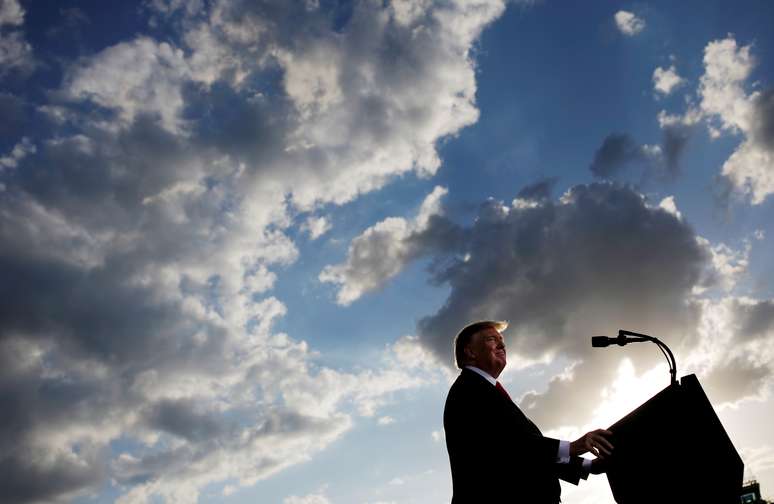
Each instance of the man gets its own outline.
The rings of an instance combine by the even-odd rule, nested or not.
[[[576,485],[590,473],[598,474],[604,471],[601,460],[612,452],[613,447],[606,437],[612,435],[608,430],[595,430],[570,443],[543,436],[537,426],[526,417],[496,380],[506,365],[505,345],[501,333],[507,326],[506,322],[482,321],[465,326],[455,339],[455,361],[461,372],[449,391],[444,412],[444,426],[453,482],[453,504],[525,503],[534,504],[555,504],[560,502],[560,478]],[[598,458],[592,461],[578,456],[589,451]]]

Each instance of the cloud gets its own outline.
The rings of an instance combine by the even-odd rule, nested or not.
[[[741,455],[745,463],[745,476],[750,475],[751,479],[755,479],[754,475],[758,475],[770,470],[774,469],[774,448],[767,444],[762,445],[749,448],[741,448]]]
[[[706,251],[711,260],[713,266],[708,276],[703,283],[707,286],[718,286],[727,292],[733,290],[739,279],[747,270],[752,244],[749,239],[745,241],[742,249],[735,249],[723,243],[712,244],[706,239],[702,237],[697,237],[697,241]]]
[[[147,37],[141,37],[131,42],[123,42],[104,50],[83,64],[72,69],[66,87],[72,100],[89,100],[103,107],[116,111],[125,127],[131,125],[140,114],[153,115],[158,114],[161,123],[169,132],[178,132],[181,126],[178,116],[183,106],[182,85],[186,80],[193,80],[194,74],[186,61],[182,50],[175,48],[166,42],[158,43]]]
[[[491,199],[483,203],[473,223],[464,227],[440,215],[428,220],[427,226],[394,238],[393,248],[412,247],[412,260],[429,256],[430,283],[449,288],[449,295],[439,310],[419,320],[416,346],[409,346],[415,355],[422,348],[434,357],[428,360],[436,366],[442,364],[452,374],[451,340],[461,326],[475,319],[510,319],[506,337],[511,365],[521,362],[536,366],[561,357],[566,369],[549,381],[545,390],[524,393],[521,404],[543,428],[579,425],[594,416],[592,395],[616,377],[620,354],[592,351],[587,338],[595,334],[609,334],[621,327],[659,336],[705,376],[719,377],[736,368],[748,370],[717,394],[728,402],[756,394],[768,382],[773,356],[749,348],[739,351],[754,351],[761,359],[747,364],[733,351],[730,338],[739,337],[731,308],[710,300],[708,289],[719,288],[721,294],[732,290],[745,269],[751,245],[747,241],[739,251],[724,244],[714,244],[695,234],[670,197],[654,205],[629,186],[607,183],[574,186],[557,200],[543,199],[526,206],[523,199],[515,198],[511,207]],[[661,362],[657,351],[632,354],[633,373],[640,374]],[[426,359],[419,357],[406,360],[423,363]],[[765,338],[750,343],[764,346]]]
[[[662,150],[659,146],[641,145],[635,142],[631,136],[627,134],[614,133],[607,136],[600,147],[595,153],[594,158],[589,168],[594,176],[600,178],[613,178],[630,165],[659,163],[662,155]]]
[[[552,192],[558,180],[558,177],[549,177],[538,181],[523,188],[518,192],[513,204],[515,206],[529,207],[538,205],[551,197]]]
[[[17,0],[4,0],[0,5],[0,27],[5,26],[19,26],[23,24],[25,12]]]
[[[702,382],[713,403],[718,405],[730,402],[734,402],[740,399],[756,395],[771,378],[772,370],[767,364],[760,364],[752,362],[742,357],[738,357],[715,367],[702,378]]]
[[[696,314],[686,301],[694,286],[704,281],[706,268],[711,266],[708,253],[698,242],[691,228],[672,213],[648,204],[643,197],[628,187],[612,184],[593,184],[573,187],[556,202],[547,199],[535,208],[508,207],[492,199],[483,204],[474,223],[469,227],[462,227],[441,216],[428,220],[427,227],[419,227],[392,240],[394,248],[402,249],[410,244],[415,251],[412,257],[431,255],[431,281],[451,287],[449,298],[439,312],[419,321],[419,340],[444,362],[451,362],[449,338],[469,320],[487,318],[511,319],[511,346],[516,341],[515,353],[531,356],[562,350],[578,351],[571,339],[562,339],[565,332],[595,334],[606,329],[597,325],[602,319],[615,325],[614,320],[650,328],[654,332],[694,325]],[[408,261],[403,261],[390,271],[395,272]],[[646,251],[640,243],[650,243]],[[639,266],[631,269],[634,260]]]
[[[28,137],[23,137],[21,141],[14,146],[10,153],[4,156],[0,157],[0,169],[5,168],[16,168],[20,160],[21,160],[28,155],[36,152],[36,148]]]
[[[377,424],[381,426],[391,425],[391,424],[395,423],[395,419],[393,417],[387,416],[383,416],[379,418],[378,417]]]
[[[347,22],[332,28],[328,7],[291,2],[266,3],[225,0],[208,3],[171,1],[147,3],[153,23],[168,34],[162,42],[144,33],[67,64],[61,86],[30,98],[3,94],[2,107],[43,111],[46,128],[7,140],[0,177],[0,293],[5,301],[0,308],[0,404],[7,413],[0,421],[0,462],[4,495],[16,502],[69,501],[114,482],[119,502],[195,501],[202,487],[228,481],[231,489],[252,484],[313,456],[351,428],[353,415],[374,415],[398,393],[439,378],[425,363],[403,367],[399,363],[418,355],[409,339],[385,350],[385,361],[355,372],[327,369],[304,340],[273,329],[288,308],[271,293],[280,268],[297,260],[299,252],[293,240],[304,223],[298,215],[316,215],[325,205],[346,203],[403,175],[430,176],[440,168],[436,142],[477,121],[475,67],[470,50],[481,31],[505,10],[502,1],[431,4],[422,15],[395,20],[392,10],[377,3],[358,3]],[[24,43],[13,2],[3,2],[3,39]],[[408,225],[424,228],[437,214],[440,188]],[[325,232],[325,221],[310,221],[309,234]]]
[[[630,12],[622,10],[615,13],[614,18],[617,27],[624,35],[631,36],[637,35],[639,33],[644,29],[646,25],[643,19]]]
[[[33,68],[32,48],[26,40],[21,32],[15,31],[5,34],[0,34],[0,65],[2,65],[2,70],[0,70],[0,78],[4,77],[13,70],[18,70],[27,73]]]
[[[746,93],[743,86],[753,69],[755,62],[750,51],[751,45],[739,47],[733,37],[709,42],[704,51],[704,73],[700,80],[699,91],[701,99],[700,108],[710,122],[710,131],[713,136],[718,136],[723,132],[743,135],[743,141],[725,162],[722,169],[722,175],[737,192],[750,198],[752,204],[761,204],[774,190],[774,146],[771,126],[774,122],[773,92],[769,90]]]
[[[23,32],[19,29],[24,23],[25,12],[17,0],[4,0],[0,5],[0,78],[4,77],[14,70],[27,74],[34,68],[34,61],[32,48],[25,38]]]
[[[21,99],[11,94],[0,92],[0,114],[5,119],[0,125],[0,138],[7,139],[18,138],[19,133],[25,131],[24,125],[26,117],[24,103]]]
[[[736,333],[744,340],[752,340],[774,336],[774,301],[770,300],[757,300],[746,298],[740,298],[734,302],[734,321],[737,327]]]
[[[328,219],[325,217],[320,217],[310,216],[301,227],[301,230],[308,233],[311,240],[315,240],[330,230],[332,226]]]
[[[658,92],[664,95],[669,95],[676,88],[685,84],[685,80],[678,75],[674,65],[673,65],[666,69],[658,67],[654,70],[653,77],[654,89]]]
[[[697,301],[701,307],[701,317],[697,327],[699,336],[696,344],[683,360],[683,366],[695,372],[701,379],[710,398],[719,407],[751,399],[761,400],[771,383],[774,372],[774,353],[771,349],[771,342],[774,334],[766,319],[767,308],[771,303],[771,299],[753,299],[745,297],[727,296],[714,299],[708,297]]]
[[[754,65],[754,61],[750,53],[750,46],[738,47],[735,39],[730,37],[725,39],[713,41],[707,44],[704,50],[704,63],[705,71],[700,80],[699,90],[701,98],[701,108],[705,113],[714,115],[719,119],[720,125],[723,129],[731,131],[744,131],[749,130],[752,110],[751,104],[743,88],[742,84],[750,74]]]
[[[283,500],[283,504],[330,504],[331,501],[323,494],[310,494],[301,497],[297,496],[289,496]]]
[[[623,176],[625,171],[635,166],[642,167],[641,181],[653,179],[665,182],[673,180],[680,174],[680,162],[689,140],[701,118],[701,111],[689,110],[684,116],[672,115],[662,110],[658,115],[659,124],[662,131],[662,136],[660,145],[648,144],[639,144],[627,133],[614,133],[607,136],[595,153],[590,169],[594,176],[600,178],[617,178]]]
[[[663,154],[663,162],[665,166],[665,172],[668,177],[673,178],[679,174],[680,170],[680,160],[684,152],[693,130],[691,125],[678,124],[662,126],[663,135],[662,138],[661,150]]]
[[[319,276],[320,281],[341,285],[336,300],[340,305],[349,305],[365,293],[376,289],[402,270],[405,265],[416,257],[417,253],[411,243],[405,238],[426,228],[432,217],[440,213],[440,199],[449,191],[438,185],[424,200],[416,217],[410,221],[403,218],[391,217],[370,227],[352,241],[348,250],[346,263],[326,266]]]
[[[659,203],[659,207],[672,214],[681,221],[682,219],[682,214],[678,209],[675,202],[674,196],[667,196]]]

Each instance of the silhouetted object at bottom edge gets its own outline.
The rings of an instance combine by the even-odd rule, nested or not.
[[[620,504],[657,504],[690,503],[739,504],[743,477],[743,463],[695,375],[683,376],[679,384],[670,385],[609,428],[614,434],[612,441],[615,448],[607,463],[607,476],[615,501]]]

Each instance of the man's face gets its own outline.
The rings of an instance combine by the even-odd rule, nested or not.
[[[493,326],[480,331],[473,336],[467,348],[467,352],[472,365],[488,373],[495,378],[497,378],[506,365],[506,355],[505,344],[502,335]]]

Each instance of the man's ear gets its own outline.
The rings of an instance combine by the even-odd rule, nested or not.
[[[474,351],[469,347],[471,346],[467,346],[464,350],[464,352],[467,358],[470,359],[475,359],[476,355]]]

